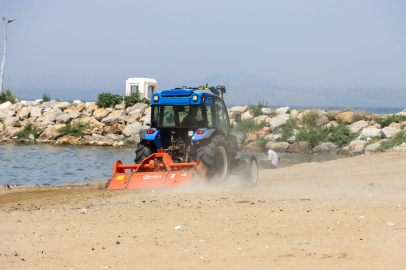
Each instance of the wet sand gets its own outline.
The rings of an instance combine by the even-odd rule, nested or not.
[[[255,188],[244,190],[234,186],[217,188],[209,186],[186,187],[170,190],[112,191],[104,189],[104,183],[94,183],[77,185],[31,187],[15,187],[12,191],[0,190],[0,269],[343,269],[406,269],[406,195],[406,152],[387,152],[373,155],[356,157],[325,162],[307,163],[281,169],[260,171],[260,184]]]

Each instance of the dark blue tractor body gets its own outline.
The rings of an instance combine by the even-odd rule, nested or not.
[[[162,91],[154,94],[151,99],[151,125],[149,129],[144,129],[140,135],[140,142],[137,148],[135,162],[139,163],[148,156],[162,148],[169,153],[173,161],[181,163],[194,162],[201,158],[206,171],[207,178],[223,182],[231,172],[240,165],[241,159],[237,159],[238,144],[236,136],[231,133],[231,127],[228,112],[223,100],[226,90],[222,85],[216,88],[212,87],[181,88]]]

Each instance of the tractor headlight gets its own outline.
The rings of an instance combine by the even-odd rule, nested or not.
[[[159,96],[155,95],[153,99],[155,99],[153,100],[157,102],[159,100]]]
[[[194,132],[192,131],[188,131],[188,136],[191,137],[193,136]]]
[[[196,95],[195,94],[192,98],[192,99],[195,103],[198,99],[198,96]]]

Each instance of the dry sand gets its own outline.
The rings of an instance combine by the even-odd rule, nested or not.
[[[0,190],[0,269],[220,269],[406,269],[406,195],[406,152],[388,152],[379,154],[343,159],[321,163],[309,163],[276,170],[261,171],[259,187],[246,190],[235,188],[215,190],[211,187],[183,188],[172,190],[114,191],[104,189],[98,183],[70,186],[42,187],[18,187],[10,191]]]

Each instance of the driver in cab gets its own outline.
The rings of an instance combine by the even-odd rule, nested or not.
[[[197,126],[198,124],[198,120],[196,119],[197,111],[198,113],[198,108],[193,106],[191,106],[189,110],[189,112],[187,116],[182,120],[181,126],[183,127],[192,128]]]

